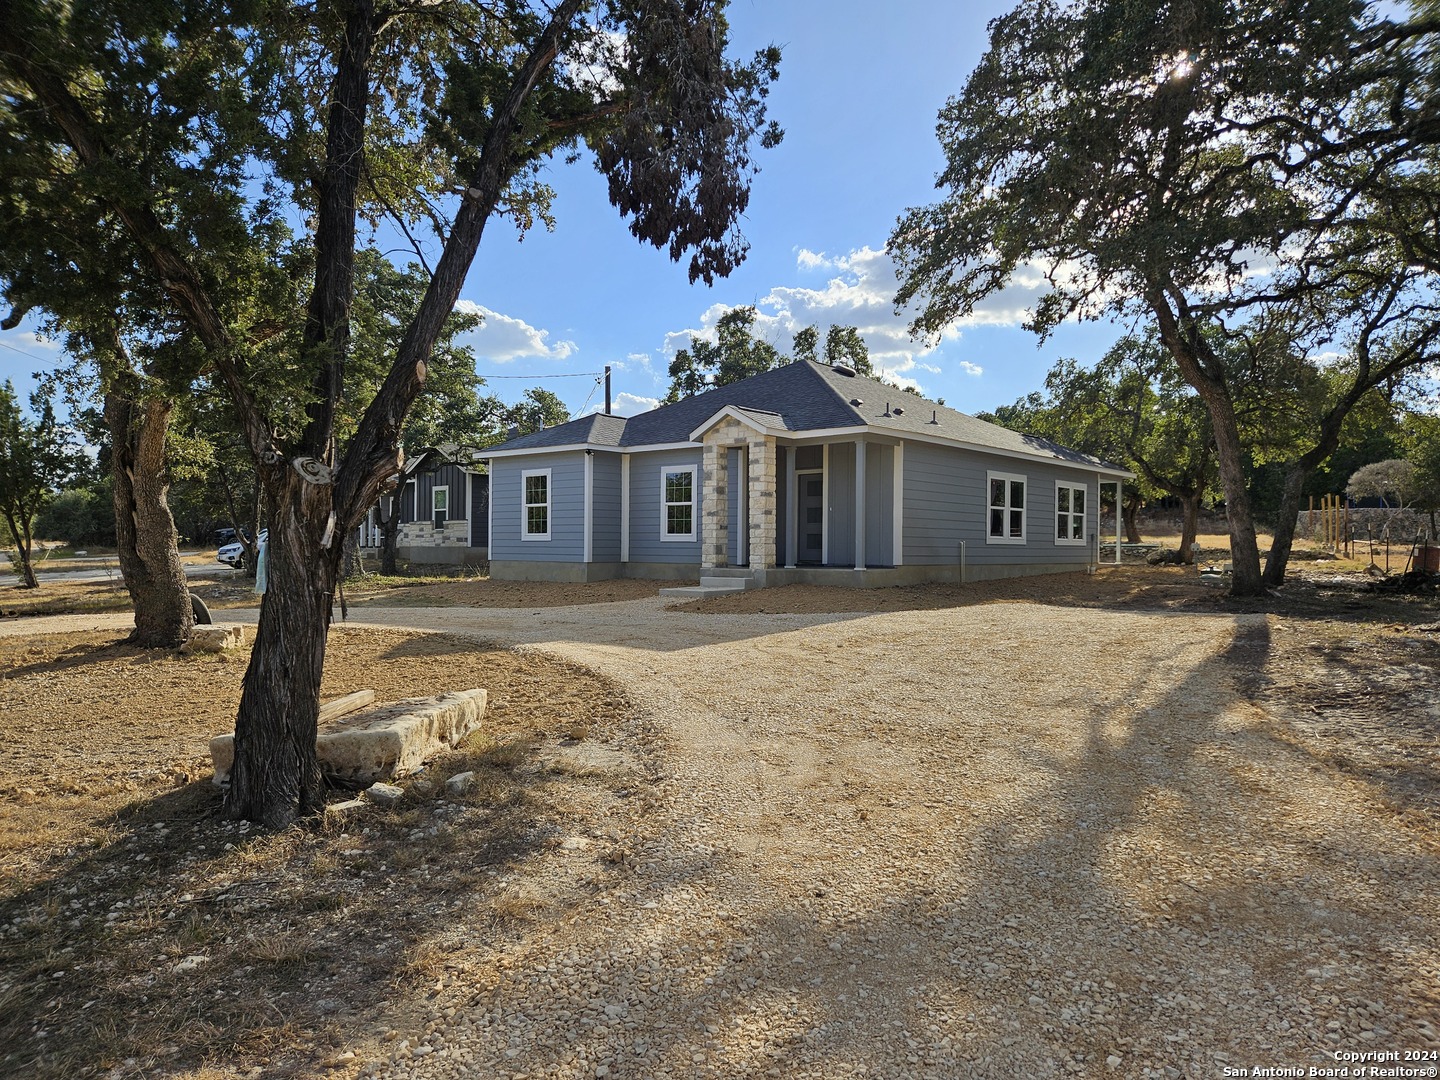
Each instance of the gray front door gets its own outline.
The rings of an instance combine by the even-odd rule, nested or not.
[[[797,562],[801,564],[818,565],[823,563],[824,545],[824,491],[823,472],[797,474],[797,485],[800,489],[797,501],[797,529],[798,543]]]

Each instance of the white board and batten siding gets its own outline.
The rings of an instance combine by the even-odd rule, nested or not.
[[[1095,471],[1065,466],[1061,463],[1005,457],[910,441],[905,447],[903,459],[904,517],[903,528],[904,562],[909,565],[943,565],[958,562],[960,541],[965,541],[968,565],[1013,565],[1074,563],[1078,568],[1087,565],[1094,555],[1091,540],[1098,528],[1098,493]],[[988,472],[1025,477],[1025,543],[987,543],[989,499]],[[1057,481],[1086,489],[1084,544],[1056,543]]]

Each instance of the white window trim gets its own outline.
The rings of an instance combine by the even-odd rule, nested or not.
[[[440,508],[436,505],[435,496],[441,492],[445,492],[445,505],[444,510],[447,522],[451,520],[449,494],[449,485],[437,485],[432,488],[432,507],[430,517],[432,524],[436,513]]]
[[[541,542],[551,540],[553,527],[553,482],[551,476],[552,470],[548,468],[540,469],[521,470],[520,537],[522,541]],[[546,481],[546,502],[545,500],[547,530],[543,534],[527,532],[528,510],[531,505],[539,507],[540,503],[530,504],[526,501],[526,480],[533,476],[543,476]]]
[[[659,474],[659,537],[662,542],[694,542],[697,538],[699,487],[699,467],[693,464],[660,466]],[[688,472],[691,478],[691,531],[685,534],[671,534],[667,532],[668,517],[667,510],[670,505],[685,505],[681,503],[666,503],[666,475]]]
[[[1054,541],[1057,546],[1082,546],[1086,544],[1086,532],[1090,500],[1088,492],[1088,485],[1064,480],[1056,480],[1055,529]],[[1062,538],[1058,536],[1059,510],[1059,492],[1061,488],[1069,488],[1072,492],[1072,508],[1073,506],[1073,492],[1078,491],[1083,492],[1085,505],[1079,516],[1081,517],[1081,538]],[[1073,525],[1074,510],[1065,514]]]
[[[1030,493],[1030,484],[1026,475],[995,471],[987,471],[985,488],[984,517],[987,544],[999,544],[1022,545],[1027,544],[1028,524],[1027,506]],[[1017,537],[991,535],[989,528],[991,505],[989,501],[991,485],[994,480],[1002,480],[1006,482],[1007,503],[1005,510],[1008,531],[1008,514],[1015,508],[1008,505],[1010,482],[1021,482],[1024,486],[1024,502],[1019,508],[1021,515],[1021,535]]]

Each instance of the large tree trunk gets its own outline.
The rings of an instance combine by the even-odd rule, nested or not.
[[[1195,546],[1198,535],[1198,516],[1202,498],[1200,493],[1178,494],[1182,504],[1182,532],[1180,544],[1180,560],[1183,565],[1193,565],[1195,560]]]
[[[1264,572],[1264,579],[1268,588],[1283,585],[1297,525],[1303,486],[1313,471],[1302,464],[1297,463],[1290,466],[1285,477],[1274,533],[1274,538],[1268,554]]]
[[[31,556],[32,548],[32,540],[29,520],[18,520],[6,510],[5,515],[7,524],[14,540],[22,587],[34,589],[38,587],[38,581],[36,577]]]
[[[276,496],[267,545],[267,590],[263,599],[255,644],[244,680],[235,733],[235,754],[226,809],[230,817],[257,821],[278,829],[323,806],[323,782],[316,756],[317,717],[327,638],[343,543],[340,521],[331,525],[332,485],[310,482],[283,465],[264,479]]]
[[[391,576],[398,576],[399,494],[382,497],[379,501],[379,509],[377,515],[381,541],[380,548],[380,574]],[[390,507],[389,513],[385,514],[385,505],[388,499]]]
[[[167,501],[168,485],[165,476],[165,441],[171,403],[155,398],[140,403],[114,387],[104,397],[104,415],[111,437],[117,547],[121,571],[135,611],[135,628],[129,640],[144,647],[174,647],[187,640],[193,623],[193,610],[183,566],[178,551],[176,529]]]
[[[1153,293],[1149,299],[1162,339],[1184,377],[1201,397],[1210,416],[1222,488],[1225,498],[1231,545],[1232,580],[1230,594],[1241,597],[1262,595],[1265,590],[1251,502],[1245,476],[1243,452],[1233,401],[1218,360],[1210,351],[1197,325],[1192,320],[1183,324],[1166,296]]]
[[[1125,535],[1127,543],[1136,544],[1143,542],[1141,536],[1138,525],[1138,514],[1143,505],[1143,500],[1138,492],[1127,490],[1123,500],[1123,511],[1122,516]]]

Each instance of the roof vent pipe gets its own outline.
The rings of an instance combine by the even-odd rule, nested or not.
[[[887,401],[886,405],[886,409],[882,416],[885,417],[891,417],[890,403]]]
[[[932,419],[929,423],[933,425],[938,425],[938,410],[932,410]]]

